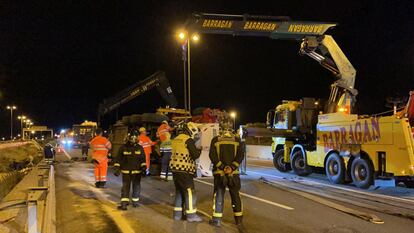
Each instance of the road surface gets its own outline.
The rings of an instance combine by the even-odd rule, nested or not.
[[[195,181],[198,201],[198,209],[205,222],[199,223],[190,223],[172,220],[174,193],[174,186],[172,182],[161,181],[156,177],[147,177],[142,180],[141,205],[137,208],[130,208],[126,211],[119,211],[116,207],[120,200],[121,178],[113,176],[109,170],[109,182],[105,189],[94,188],[93,165],[87,162],[74,161],[80,154],[78,150],[71,150],[57,156],[58,162],[56,169],[57,227],[57,232],[149,232],[268,232],[321,232],[325,233],[366,232],[384,233],[393,232],[414,232],[414,191],[405,188],[381,189],[362,191],[349,185],[331,186],[323,175],[317,174],[304,178],[299,178],[289,173],[285,174],[279,173],[273,168],[270,161],[250,160],[248,164],[248,175],[242,176],[242,198],[244,209],[244,223],[242,227],[235,227],[230,202],[230,196],[226,192],[223,226],[218,228],[209,225],[208,221],[212,213],[212,178],[200,178]]]

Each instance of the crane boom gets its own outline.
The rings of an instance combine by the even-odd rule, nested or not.
[[[335,82],[331,85],[331,91],[326,112],[334,112],[340,101],[350,103],[352,106],[358,91],[354,88],[356,71],[348,59],[333,38],[329,35],[325,35],[327,30],[337,25],[336,23],[319,22],[309,21],[292,21],[289,17],[271,16],[243,15],[232,15],[201,13],[194,13],[191,18],[187,20],[185,28],[190,33],[220,34],[238,36],[248,36],[267,37],[273,39],[277,39],[296,40],[301,41],[300,54],[308,56],[315,60],[323,67],[330,71],[336,78]]]
[[[147,78],[134,84],[118,93],[112,97],[103,100],[103,101],[99,106],[99,117],[104,115],[120,107],[121,105],[126,103],[137,97],[154,88],[157,88],[161,96],[166,100],[167,104],[171,107],[177,107],[177,101],[173,93],[169,83],[163,71],[158,71],[153,74]]]

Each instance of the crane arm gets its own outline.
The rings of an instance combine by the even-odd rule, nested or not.
[[[231,15],[200,13],[194,13],[192,17],[186,22],[186,30],[190,33],[223,34],[223,35],[267,37],[273,39],[281,39],[302,41],[299,53],[308,56],[315,60],[323,67],[330,71],[337,78],[331,87],[331,93],[329,99],[327,112],[333,112],[343,95],[347,99],[354,101],[353,97],[357,95],[358,91],[354,88],[356,71],[348,59],[333,38],[329,35],[325,34],[327,30],[337,25],[336,23],[332,23],[308,21],[292,21],[289,17],[271,16],[239,15]]]
[[[177,101],[174,95],[167,79],[163,71],[158,71],[153,74],[147,78],[134,84],[118,93],[110,98],[104,99],[102,103],[99,106],[99,115],[101,116],[106,114],[118,108],[122,105],[141,95],[154,88],[156,88],[162,97],[166,100],[167,104],[171,107],[177,107]]]

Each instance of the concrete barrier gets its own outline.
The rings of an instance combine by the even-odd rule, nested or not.
[[[272,160],[273,159],[271,151],[271,146],[250,145],[249,145],[246,145],[246,156],[251,158],[260,159]]]

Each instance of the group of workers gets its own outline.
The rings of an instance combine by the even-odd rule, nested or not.
[[[162,157],[161,171],[160,178],[166,181],[170,180],[172,175],[175,187],[175,204],[173,214],[174,220],[185,220],[189,222],[199,222],[203,220],[197,214],[196,201],[197,201],[194,183],[197,168],[196,161],[200,156],[202,150],[196,147],[200,132],[197,124],[191,122],[179,124],[176,129],[176,138],[171,138],[172,129],[165,120],[157,130],[157,135],[161,141],[160,150]],[[235,135],[229,127],[225,127],[218,136],[214,137],[211,142],[209,154],[210,159],[213,164],[214,185],[213,206],[213,218],[208,222],[212,225],[220,227],[223,213],[224,195],[226,188],[230,190],[231,201],[236,224],[242,224],[243,213],[241,199],[239,193],[241,187],[239,173],[239,167],[244,157],[244,150],[239,137]],[[133,207],[139,207],[141,177],[149,174],[151,147],[157,143],[152,141],[146,134],[145,127],[138,130],[131,130],[125,138],[125,143],[119,150],[115,158],[114,169],[114,176],[122,175],[122,184],[120,210],[126,210],[131,202]],[[91,140],[90,144],[92,149],[92,160],[95,164],[95,170],[96,188],[105,187],[108,161],[107,155],[112,146],[109,140],[102,136],[102,130],[96,130],[97,136]],[[131,183],[132,185],[132,194],[130,199]]]

